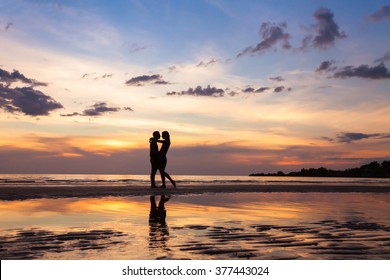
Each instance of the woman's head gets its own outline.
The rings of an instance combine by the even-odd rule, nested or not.
[[[165,139],[170,139],[170,136],[168,131],[163,131],[162,134],[162,138]]]

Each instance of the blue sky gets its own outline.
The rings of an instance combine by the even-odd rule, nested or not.
[[[0,0],[0,122],[2,130],[0,154],[7,163],[0,166],[0,172],[109,173],[149,173],[147,139],[153,130],[170,130],[173,142],[168,165],[173,174],[248,174],[254,172],[288,171],[308,167],[348,168],[375,160],[381,161],[390,158],[390,94],[389,89],[390,71],[390,1],[249,1],[52,1]]]

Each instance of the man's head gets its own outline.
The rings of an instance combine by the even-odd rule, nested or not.
[[[153,138],[158,139],[160,139],[160,135],[159,131],[154,131],[153,134]]]

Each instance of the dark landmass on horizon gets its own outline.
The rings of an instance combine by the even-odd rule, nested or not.
[[[368,178],[390,178],[390,161],[383,161],[382,164],[375,161],[368,164],[360,166],[361,167],[342,170],[333,170],[322,167],[318,168],[301,169],[301,171],[297,171],[286,173],[279,171],[276,173],[253,173],[248,176],[284,176],[307,177],[345,177]]]

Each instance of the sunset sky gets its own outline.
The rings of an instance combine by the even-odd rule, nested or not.
[[[154,130],[170,131],[172,144],[168,156],[168,171],[172,174],[246,175],[255,172],[291,171],[309,167],[343,169],[390,158],[390,2],[358,0],[349,1],[225,0],[183,0],[160,1],[144,0],[94,1],[0,0],[0,173],[100,173],[147,174],[150,168],[148,140]]]

